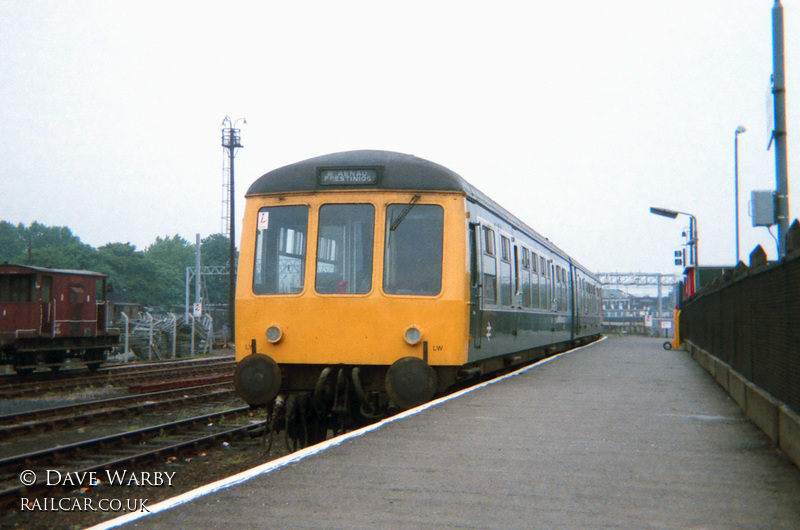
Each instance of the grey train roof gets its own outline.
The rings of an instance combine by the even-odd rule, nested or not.
[[[378,169],[382,172],[377,185],[346,185],[340,187],[349,189],[356,188],[415,190],[426,191],[462,191],[469,194],[472,188],[462,177],[441,165],[410,155],[387,151],[361,150],[328,154],[292,164],[270,171],[255,181],[248,190],[247,196],[259,194],[331,189],[333,186],[320,184],[318,178],[319,170],[330,168],[361,168]]]
[[[287,165],[264,174],[249,187],[246,196],[341,189],[365,189],[462,192],[471,200],[485,207],[565,259],[569,259],[568,255],[543,236],[531,228],[453,171],[441,165],[412,155],[380,150],[357,150],[324,155]],[[376,170],[379,176],[376,183],[332,185],[320,183],[320,172],[324,170],[354,168]],[[589,270],[574,263],[586,272],[592,274]]]

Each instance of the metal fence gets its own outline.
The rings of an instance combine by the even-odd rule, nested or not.
[[[748,379],[796,411],[800,411],[800,253],[796,252],[779,262],[740,272],[726,283],[705,291],[682,305],[680,319],[680,335],[724,362]]]

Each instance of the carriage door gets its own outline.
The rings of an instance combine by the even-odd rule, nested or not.
[[[53,276],[43,275],[41,277],[41,295],[40,299],[41,315],[41,334],[52,335],[53,329],[54,312],[53,291]]]
[[[577,277],[574,265],[570,258],[569,263],[568,288],[568,293],[570,308],[571,324],[570,328],[571,332],[571,339],[574,339],[577,335],[581,326],[580,317],[580,292],[578,288],[580,282]]]
[[[470,332],[473,338],[473,344],[475,348],[481,348],[482,315],[482,292],[483,288],[482,283],[480,243],[481,233],[481,228],[479,224],[470,224],[469,239],[470,249]]]

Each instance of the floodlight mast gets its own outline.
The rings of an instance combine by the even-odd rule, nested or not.
[[[234,160],[237,148],[242,148],[240,130],[236,126],[240,120],[247,125],[246,119],[242,118],[233,121],[229,116],[225,116],[222,124],[222,145],[228,153],[229,161],[229,273],[229,310],[228,315],[230,334],[229,340],[235,344],[235,301],[236,267],[235,230],[234,197]]]

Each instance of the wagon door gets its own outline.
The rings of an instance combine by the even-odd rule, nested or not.
[[[107,327],[107,307],[106,296],[105,279],[101,278],[96,280],[95,302],[96,306],[96,321],[95,336],[99,335],[106,331]]]
[[[40,300],[41,314],[41,329],[40,333],[43,335],[52,335],[53,331],[54,310],[53,295],[53,277],[48,275],[41,275],[41,296]]]

